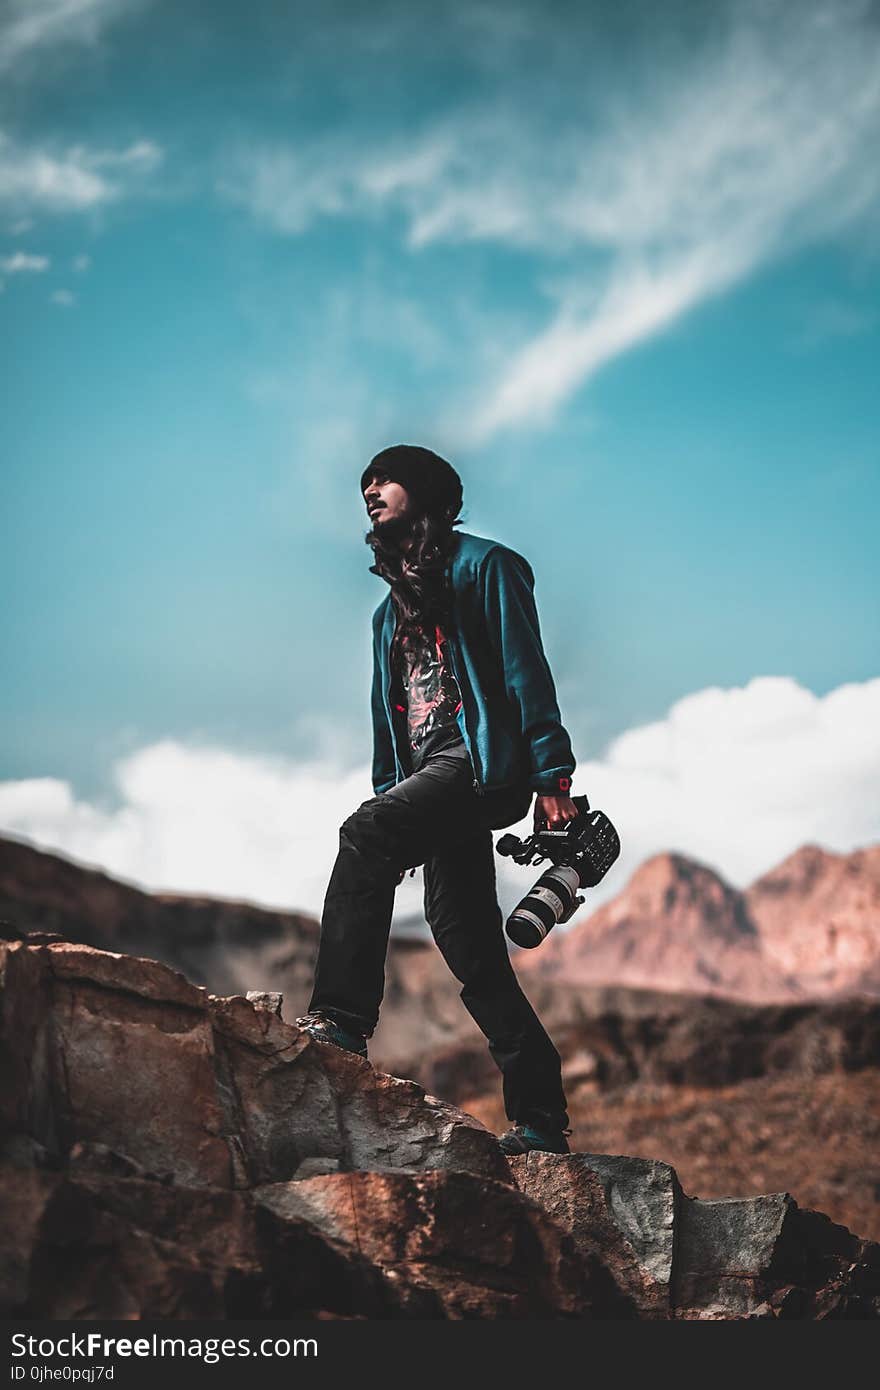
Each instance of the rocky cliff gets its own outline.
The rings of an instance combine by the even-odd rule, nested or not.
[[[513,951],[528,993],[560,1050],[576,1145],[584,1151],[650,1155],[674,1166],[687,1190],[712,1198],[787,1188],[802,1206],[824,1210],[838,1223],[880,1239],[880,1002],[876,993],[855,997],[832,989],[842,961],[850,960],[850,977],[869,983],[872,953],[880,939],[875,909],[875,851],[836,855],[802,850],[742,897],[687,859],[672,867],[683,882],[670,884],[663,856],[647,878],[675,891],[653,891],[648,917],[633,916],[629,885],[620,896],[632,962],[639,959],[639,931],[677,979],[694,938],[719,936],[728,963],[741,935],[751,961],[759,934],[769,956],[774,931],[795,950],[802,931],[815,979],[825,973],[813,999],[799,991],[760,1004],[730,997],[725,983],[702,993],[595,984],[584,978],[590,959],[569,975],[539,965],[551,960],[564,934],[555,932],[538,952]],[[57,930],[70,940],[162,959],[217,995],[243,995],[254,989],[284,991],[286,1018],[294,1018],[307,1007],[319,926],[311,918],[221,899],[144,892],[102,873],[14,840],[0,838],[0,915],[32,929]],[[504,1124],[498,1078],[481,1035],[462,1006],[456,984],[432,942],[391,938],[381,1023],[370,1043],[370,1058],[380,1070],[408,1077],[498,1129]],[[823,967],[828,932],[836,945]],[[590,931],[589,917],[572,930]],[[746,993],[750,974],[738,975]],[[759,889],[767,905],[754,906]]]
[[[875,1317],[880,1309],[880,1248],[778,1193],[745,1200],[702,1201],[685,1196],[671,1167],[653,1160],[584,1153],[506,1160],[483,1125],[409,1081],[377,1072],[370,1064],[310,1038],[280,1020],[277,998],[216,997],[161,963],[7,928],[2,946],[0,1120],[2,1124],[0,1310],[6,1316],[87,1318],[292,1316],[594,1318],[774,1318]]]

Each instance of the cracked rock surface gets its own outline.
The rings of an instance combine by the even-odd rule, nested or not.
[[[484,1125],[409,1080],[389,1075],[282,1022],[278,995],[216,997],[155,961],[8,929],[0,947],[0,1315],[43,1318],[350,1317],[385,1318],[633,1318],[874,1317],[880,1308],[880,1249],[780,1193],[741,1200],[701,1201],[686,1196],[668,1164],[623,1156],[530,1154],[507,1160]]]

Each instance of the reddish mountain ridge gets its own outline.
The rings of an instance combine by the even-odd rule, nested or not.
[[[570,984],[604,984],[718,995],[755,1002],[880,993],[880,845],[843,855],[806,845],[758,880],[743,894],[709,868],[679,854],[660,853],[643,863],[619,895],[565,933],[557,931],[536,952],[518,952],[516,964],[525,979],[563,979]]]
[[[880,994],[880,844],[845,855],[833,854],[811,845],[802,848],[755,882],[745,894],[747,908],[759,931],[765,957],[785,973],[795,978],[802,990],[814,996],[858,992]]]

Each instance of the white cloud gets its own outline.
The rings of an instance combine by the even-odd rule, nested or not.
[[[50,260],[47,256],[28,253],[18,251],[9,256],[0,259],[0,270],[7,274],[32,273],[43,273],[50,267]]]
[[[842,686],[820,698],[786,677],[761,677],[742,688],[703,690],[678,701],[661,721],[628,731],[613,742],[601,759],[578,766],[574,789],[609,814],[621,832],[624,853],[604,884],[589,894],[592,907],[618,890],[632,870],[649,854],[674,849],[713,865],[741,886],[808,841],[842,852],[880,839],[880,679]],[[118,762],[114,777],[120,805],[113,809],[77,800],[68,784],[52,777],[0,783],[0,828],[150,888],[242,897],[266,904],[319,913],[337,849],[339,823],[371,793],[368,767],[347,768],[322,753],[309,763],[245,755],[213,747],[191,747],[170,738],[143,748]],[[523,894],[538,872],[497,860],[499,895],[506,913]],[[396,898],[399,920],[420,915],[422,883],[419,873],[406,879]],[[515,831],[529,833],[529,817]]]
[[[89,269],[91,265],[91,257],[87,254],[80,254],[73,258],[71,265],[73,270],[78,273],[83,273]]]
[[[50,301],[53,303],[63,307],[72,307],[76,301],[75,295],[70,291],[66,289],[56,289],[50,296]]]
[[[0,70],[9,69],[24,56],[52,45],[67,43],[82,45],[94,45],[105,27],[120,16],[141,6],[144,0],[7,0],[0,30]]]
[[[788,677],[760,677],[742,688],[702,690],[675,703],[663,720],[625,733],[611,744],[602,759],[578,768],[575,790],[582,786],[593,804],[604,808],[620,828],[624,849],[615,877],[619,883],[647,856],[662,850],[678,850],[718,867],[733,883],[742,886],[808,841],[840,852],[880,840],[880,679],[844,685],[819,698]]]
[[[372,793],[367,768],[347,770],[328,761],[298,764],[279,759],[238,754],[211,747],[195,748],[167,739],[137,751],[120,762],[114,773],[121,806],[113,811],[76,799],[68,784],[50,777],[0,784],[0,824],[6,830],[145,886],[247,898],[269,905],[299,908],[319,914],[336,851],[340,821]]]
[[[159,165],[163,157],[160,147],[150,141],[138,141],[120,150],[93,148],[78,144],[62,152],[22,143],[0,130],[0,204],[7,203],[15,208],[40,209],[57,213],[71,213],[87,211],[122,197],[132,186],[130,180],[147,175]]]

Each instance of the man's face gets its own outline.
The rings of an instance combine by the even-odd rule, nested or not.
[[[414,518],[415,510],[411,496],[403,486],[388,479],[386,474],[378,470],[371,475],[364,490],[364,499],[373,527],[374,531],[401,533],[408,528]]]

